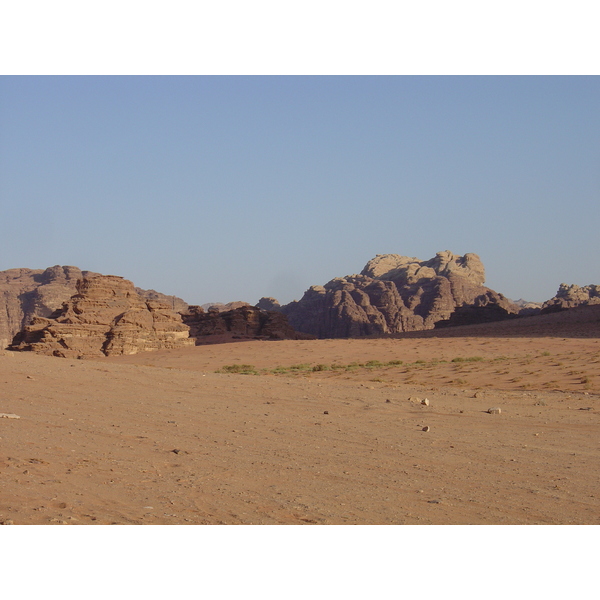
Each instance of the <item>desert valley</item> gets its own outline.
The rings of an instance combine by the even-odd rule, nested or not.
[[[189,306],[183,299],[136,287],[126,279],[57,266],[45,270],[13,269],[0,273],[0,384],[0,523],[11,524],[600,524],[600,487],[596,473],[600,466],[600,286],[561,285],[556,296],[542,304],[515,302],[484,286],[485,272],[477,254],[458,256],[446,251],[427,261],[396,255],[381,255],[368,262],[362,272],[310,287],[300,301],[281,306],[274,298],[263,298],[255,307],[242,302],[210,307]]]

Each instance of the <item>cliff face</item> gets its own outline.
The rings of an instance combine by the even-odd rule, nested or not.
[[[484,286],[485,272],[479,256],[472,254],[460,256],[444,251],[427,261],[393,254],[379,255],[367,263],[361,274],[334,279],[323,286],[312,286],[300,300],[281,307],[281,311],[288,316],[289,322],[296,330],[324,338],[354,337],[397,333],[434,328],[436,323],[448,320],[458,307],[471,306],[487,309],[481,311],[487,320],[491,314],[517,314],[520,308],[500,294]]]
[[[11,269],[0,273],[0,347],[5,348],[12,340],[15,334],[19,331],[35,317],[47,317],[57,309],[75,293],[77,281],[83,277],[97,275],[88,271],[81,271],[78,267],[57,265],[44,270],[20,269]]]
[[[287,317],[279,312],[261,310],[248,304],[228,311],[210,310],[206,313],[201,306],[190,306],[188,312],[182,315],[183,322],[190,327],[190,337],[195,338],[199,344],[205,342],[209,336],[222,336],[236,338],[290,339],[305,339],[313,337],[298,333],[289,325]]]
[[[13,341],[14,336],[36,317],[47,317],[59,308],[77,292],[77,281],[85,277],[90,278],[101,274],[88,271],[82,271],[78,267],[57,265],[44,270],[20,269],[12,269],[0,272],[0,349],[4,348]],[[185,311],[188,305],[179,298],[162,294],[153,290],[144,290],[136,288],[137,292],[146,299],[159,301],[174,307],[178,311]]]
[[[182,323],[180,315],[171,310],[170,306],[154,300],[146,300],[136,292],[132,283],[120,277],[98,275],[94,277],[85,277],[77,282],[77,292],[58,310],[48,317],[37,317],[16,336],[10,349],[71,358],[80,358],[120,354],[134,354],[138,352],[193,345],[193,340],[189,340],[189,328]]]

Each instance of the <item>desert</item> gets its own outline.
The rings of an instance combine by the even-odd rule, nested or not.
[[[373,338],[284,340],[248,339],[81,360],[6,350],[0,354],[1,472],[0,522],[11,524],[600,524],[599,458],[600,320],[596,305],[522,319]]]

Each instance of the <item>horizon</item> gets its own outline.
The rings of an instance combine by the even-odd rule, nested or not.
[[[276,297],[281,304],[300,299],[307,288],[359,271],[376,254],[394,253],[427,260],[446,248],[459,255],[478,253],[486,269],[486,285],[510,298],[541,302],[554,296],[561,282],[584,286],[600,282],[600,267],[587,258],[597,254],[596,230],[600,215],[599,190],[600,78],[592,76],[159,76],[127,77],[4,76],[0,80],[0,187],[5,218],[2,222],[3,251],[0,270],[68,265],[127,278],[140,287],[180,297],[193,304],[242,300],[254,304],[263,296]]]

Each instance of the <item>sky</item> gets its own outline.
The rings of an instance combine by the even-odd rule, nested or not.
[[[599,240],[600,200],[600,78],[593,76],[0,76],[0,240],[0,270],[18,267],[43,268],[57,264],[126,277],[141,287],[176,295],[191,303],[242,301],[255,303],[263,296],[273,296],[283,303],[300,298],[309,286],[324,284],[334,277],[357,273],[377,254],[392,253],[428,259],[443,250],[478,253],[486,268],[486,285],[513,299],[542,301],[554,296],[560,283],[600,284]]]

